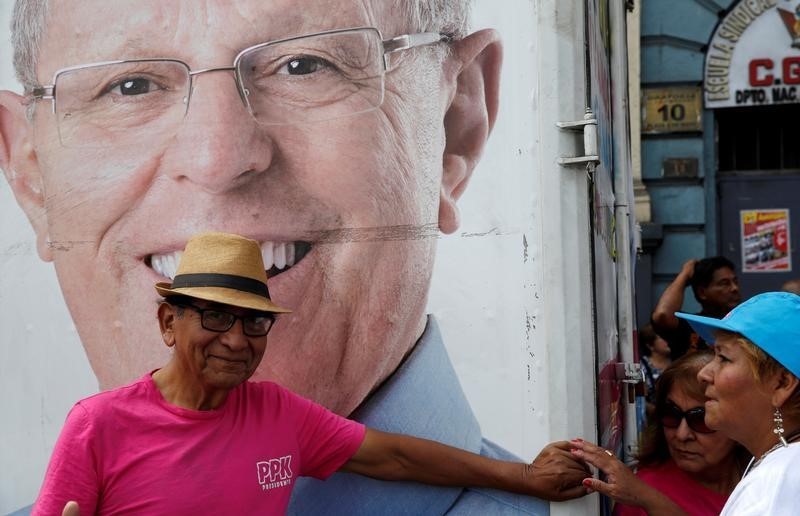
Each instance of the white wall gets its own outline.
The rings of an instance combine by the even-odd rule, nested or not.
[[[475,29],[494,27],[500,31],[504,44],[504,62],[499,117],[484,156],[461,202],[462,226],[458,232],[440,239],[429,307],[441,321],[447,347],[468,397],[475,409],[485,435],[521,455],[528,456],[547,442],[545,421],[538,414],[534,419],[537,429],[526,436],[525,411],[530,353],[543,357],[532,338],[532,303],[540,286],[534,261],[539,244],[537,236],[539,193],[536,188],[536,121],[534,117],[535,69],[535,21],[530,1],[506,1],[502,10],[490,1],[477,1],[472,23]],[[533,375],[532,384],[543,380]]]

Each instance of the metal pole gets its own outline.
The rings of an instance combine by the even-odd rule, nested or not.
[[[610,0],[611,55],[612,101],[615,208],[617,271],[618,332],[620,360],[624,363],[633,363],[635,358],[633,336],[635,326],[633,288],[633,258],[636,252],[633,237],[635,229],[632,215],[633,191],[631,159],[628,90],[628,68],[626,8],[624,0]],[[632,461],[638,449],[638,437],[634,385],[626,382],[623,386],[623,452],[626,463]]]

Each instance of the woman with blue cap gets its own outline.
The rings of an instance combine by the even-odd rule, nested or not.
[[[755,296],[732,311],[722,320],[678,313],[702,336],[714,339],[715,359],[700,371],[697,378],[706,383],[706,425],[721,431],[747,448],[754,455],[742,479],[729,498],[721,514],[797,514],[800,508],[800,391],[800,295],[774,292]]]
[[[720,431],[743,445],[753,456],[740,481],[730,496],[722,511],[721,515],[784,515],[800,513],[800,296],[784,292],[771,292],[755,296],[733,309],[723,320],[681,313],[675,315],[687,320],[696,332],[708,342],[714,342],[715,359],[698,372],[698,378],[706,384],[705,423],[709,428]],[[586,479],[583,484],[624,503],[650,507],[650,514],[675,514],[675,506],[640,481],[618,460],[590,443],[578,442],[574,454],[593,464],[606,473],[608,480]]]

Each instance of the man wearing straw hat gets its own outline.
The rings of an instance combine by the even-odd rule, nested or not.
[[[173,354],[167,364],[129,385],[81,400],[71,410],[55,449],[33,514],[56,514],[72,500],[86,513],[125,513],[284,514],[297,476],[311,476],[323,479],[338,470],[389,480],[415,481],[447,486],[467,486],[501,489],[559,501],[585,495],[581,482],[589,470],[570,456],[568,442],[549,445],[532,464],[499,461],[423,439],[377,431],[337,415],[271,382],[247,382],[261,361],[270,328],[278,315],[290,311],[271,302],[259,243],[230,233],[203,233],[189,240],[173,282],[155,285],[164,300],[158,307],[158,319],[163,341]]]

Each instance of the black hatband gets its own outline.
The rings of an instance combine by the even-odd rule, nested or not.
[[[211,273],[195,273],[191,274],[182,274],[175,277],[171,285],[170,289],[185,288],[208,287],[223,287],[259,295],[263,297],[270,298],[266,284],[260,281],[251,278],[227,274]]]

